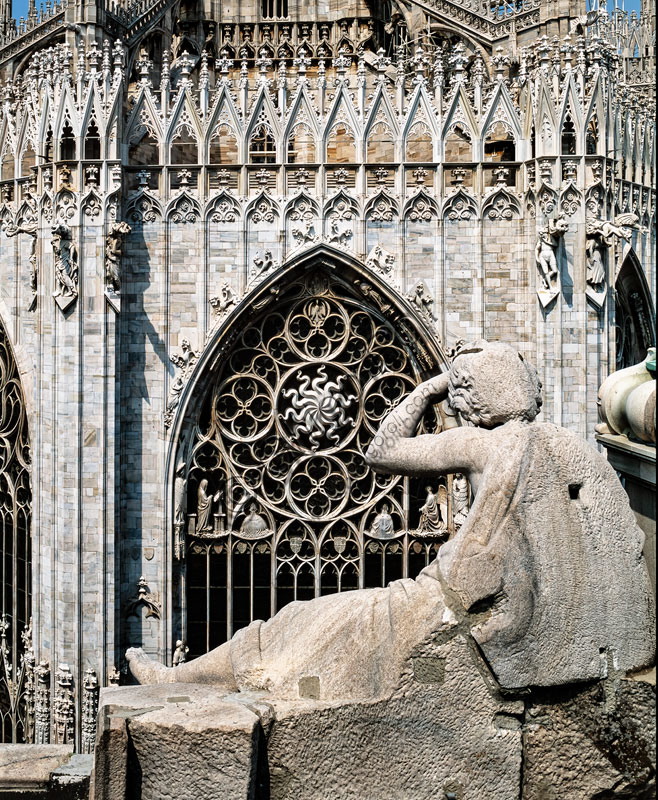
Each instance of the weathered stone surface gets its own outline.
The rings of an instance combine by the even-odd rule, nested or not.
[[[656,735],[655,731],[656,699],[655,686],[643,681],[618,680],[594,686],[559,697],[539,696],[529,704],[523,736],[523,800],[550,800],[567,797],[576,800],[610,800],[617,798],[648,800],[655,797]]]
[[[122,800],[126,797],[147,800],[182,800],[186,798],[210,800],[251,800],[254,796],[258,737],[260,729],[259,717],[242,704],[225,700],[226,694],[207,686],[169,684],[165,685],[106,689],[101,693],[96,763],[92,800]]]
[[[42,789],[47,787],[53,772],[70,760],[73,752],[73,745],[46,745],[4,744],[0,747],[0,793],[12,790]]]
[[[377,471],[408,475],[459,472],[469,476],[475,499],[464,525],[440,550],[437,567],[466,610],[488,607],[491,615],[473,626],[472,632],[502,688],[512,689],[563,684],[594,679],[601,675],[601,653],[614,653],[617,667],[624,671],[648,665],[654,658],[655,605],[642,552],[644,535],[635,520],[619,480],[606,460],[581,438],[563,428],[535,421],[542,402],[538,372],[506,344],[481,341],[462,346],[448,373],[425,381],[384,420],[366,456]],[[416,436],[417,426],[428,407],[446,399],[469,425],[432,436]]]
[[[494,797],[498,800],[517,800],[521,777],[521,724],[523,703],[500,700],[491,693],[463,638],[459,637],[435,649],[433,656],[415,658],[406,685],[397,696],[385,701],[347,704],[273,701],[274,717],[267,740],[270,800],[376,800],[432,800],[453,795],[460,800],[476,800]]]

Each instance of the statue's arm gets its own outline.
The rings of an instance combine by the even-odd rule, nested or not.
[[[417,475],[458,471],[469,473],[482,470],[481,441],[484,432],[477,428],[466,427],[456,428],[437,434],[414,435],[419,423],[428,406],[446,399],[448,388],[448,376],[444,373],[421,384],[384,419],[366,453],[366,462],[377,472],[407,475]]]

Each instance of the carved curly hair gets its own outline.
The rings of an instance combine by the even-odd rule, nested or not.
[[[534,366],[525,361],[522,355],[509,345],[497,342],[479,341],[467,344],[461,343],[455,354],[449,376],[449,403],[464,419],[476,426],[492,428],[512,420],[531,421],[535,419],[542,405],[541,384]]]

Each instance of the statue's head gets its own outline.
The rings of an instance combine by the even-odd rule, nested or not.
[[[541,385],[535,367],[530,365],[511,345],[481,341],[462,346],[453,361],[449,377],[449,404],[466,420],[479,427],[492,428],[513,420],[530,422],[536,418],[542,404]]]

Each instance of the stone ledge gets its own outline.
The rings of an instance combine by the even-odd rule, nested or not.
[[[93,755],[74,754],[72,745],[49,745],[5,744],[0,746],[0,795],[21,800],[87,800],[88,796],[89,782],[93,764]]]

